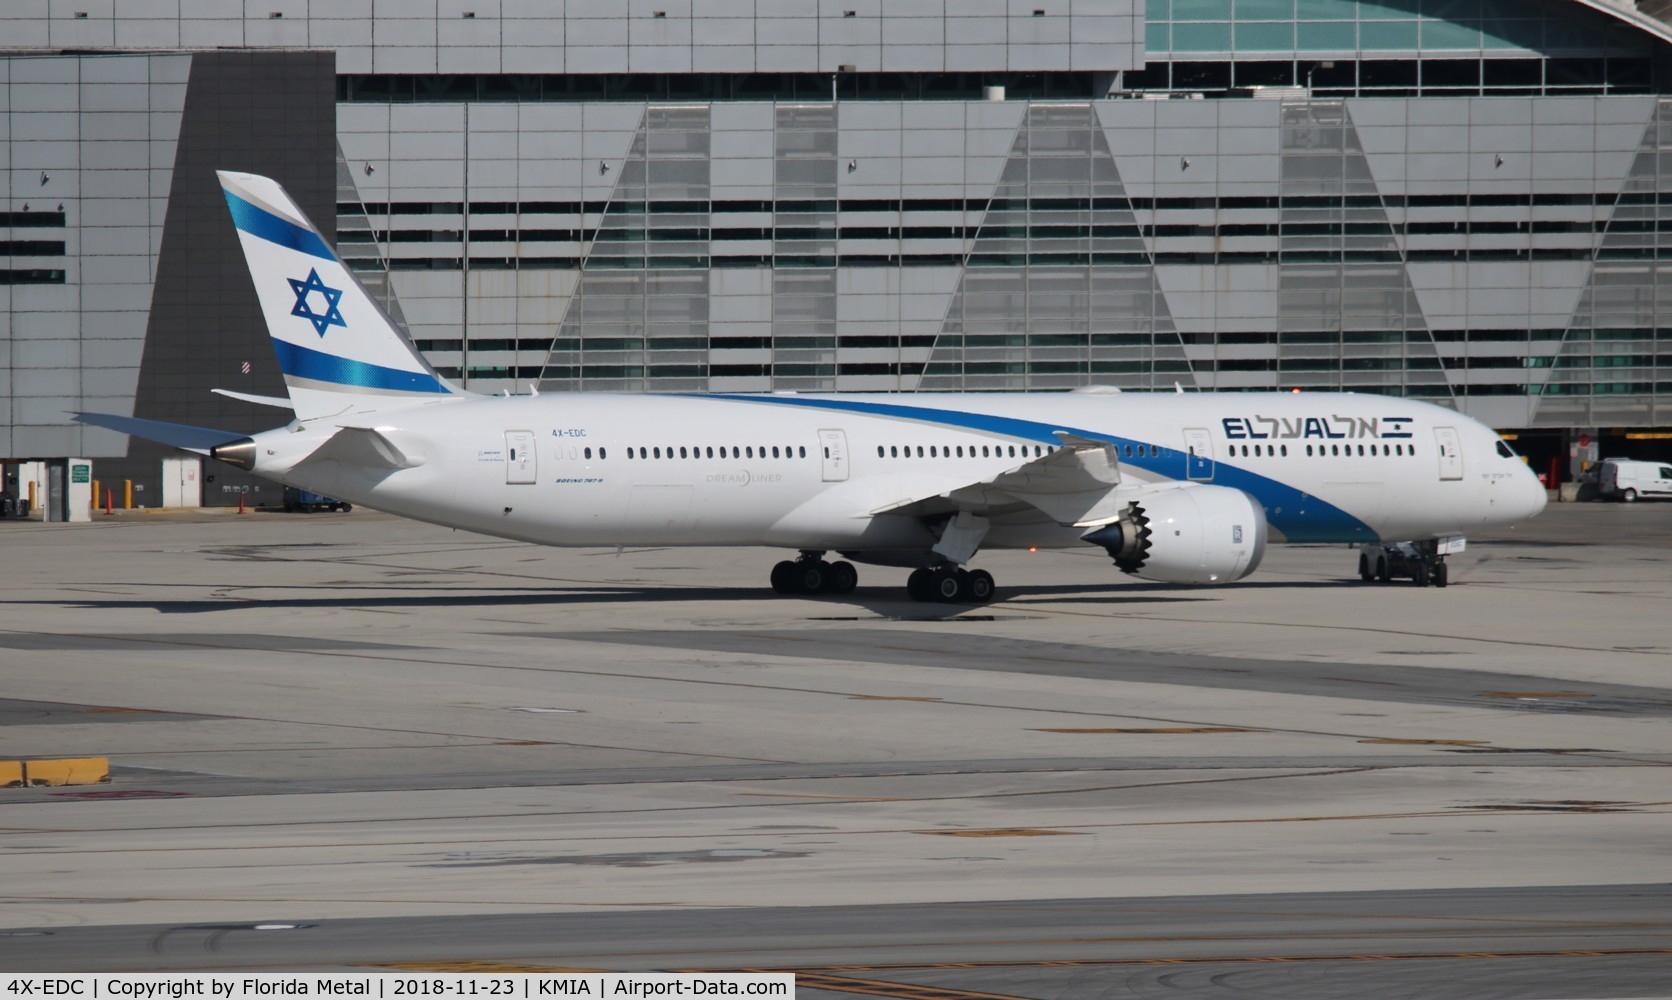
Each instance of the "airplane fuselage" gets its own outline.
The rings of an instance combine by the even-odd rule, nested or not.
[[[259,471],[285,482],[409,517],[547,545],[758,545],[844,551],[920,550],[935,540],[922,518],[887,513],[904,501],[950,493],[1016,468],[1064,445],[1062,433],[1112,444],[1124,490],[1176,482],[1230,487],[1248,493],[1263,510],[1276,542],[1365,542],[1456,536],[1523,519],[1543,506],[1542,486],[1490,429],[1449,409],[1399,398],[1333,393],[1192,393],[633,395],[581,394],[450,399],[369,417],[380,433],[421,464],[390,470],[306,457],[351,417],[312,420],[303,431],[258,434]],[[1076,546],[1086,529],[1061,525],[1030,506],[994,516],[983,547]]]

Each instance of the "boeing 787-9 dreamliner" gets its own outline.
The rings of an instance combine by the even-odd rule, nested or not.
[[[457,388],[439,375],[360,284],[280,185],[265,177],[223,171],[219,176],[286,383],[288,399],[229,394],[293,411],[289,423],[251,436],[112,415],[79,414],[80,420],[213,457],[288,485],[434,524],[552,546],[768,546],[800,553],[773,566],[769,580],[779,593],[847,593],[857,584],[854,562],[911,568],[907,590],[917,600],[984,602],[993,598],[993,577],[969,566],[983,549],[1101,546],[1122,572],[1148,580],[1204,585],[1239,580],[1256,570],[1268,542],[1357,543],[1362,577],[1386,576],[1396,542],[1418,583],[1446,583],[1445,559],[1472,529],[1500,528],[1539,513],[1547,497],[1537,478],[1493,430],[1455,411],[1408,399],[1349,393],[1139,393],[1096,387],[1057,393],[859,394],[843,393],[482,395]]]

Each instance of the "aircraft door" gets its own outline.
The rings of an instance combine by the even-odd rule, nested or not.
[[[849,473],[846,436],[844,431],[839,429],[820,429],[819,434],[822,457],[822,479],[826,482],[847,481]]]
[[[530,431],[505,431],[506,460],[506,484],[532,484],[536,482],[537,470],[537,461],[535,443],[535,435]]]
[[[1196,481],[1211,481],[1214,477],[1214,459],[1211,435],[1206,429],[1196,428],[1185,428],[1184,433],[1186,446],[1187,478]]]
[[[1434,434],[1438,453],[1439,477],[1441,481],[1454,481],[1463,479],[1463,462],[1458,431],[1453,427],[1434,427]]]

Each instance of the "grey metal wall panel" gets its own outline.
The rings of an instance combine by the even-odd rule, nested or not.
[[[277,177],[330,240],[335,232],[335,137],[334,66],[330,53],[220,53],[193,55],[183,119],[134,410],[138,416],[246,433],[270,424],[272,414],[207,392],[217,386],[275,395],[283,392],[259,309],[214,173],[215,169],[246,169]],[[121,477],[156,483],[157,461],[168,450],[132,440],[126,462],[114,466]],[[217,470],[218,487],[257,485],[259,481],[228,470]],[[267,123],[277,101],[291,127],[275,131]],[[236,502],[236,493],[206,490],[206,502]]]
[[[705,0],[552,0],[441,0],[378,6],[366,0],[325,3],[307,0],[146,2],[20,0],[0,14],[6,38],[23,47],[325,48],[337,51],[339,71],[347,73],[712,72],[834,72],[848,64],[861,72],[1107,70],[1138,68],[1145,56],[1135,38],[1141,18],[1130,3],[1014,5],[933,1],[883,4],[878,0],[774,0],[772,4]]]

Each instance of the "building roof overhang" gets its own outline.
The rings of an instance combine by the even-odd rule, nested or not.
[[[1672,0],[1644,0],[1640,3],[1634,3],[1630,0],[1570,0],[1580,5],[1597,11],[1649,34],[1661,42],[1672,44]]]

